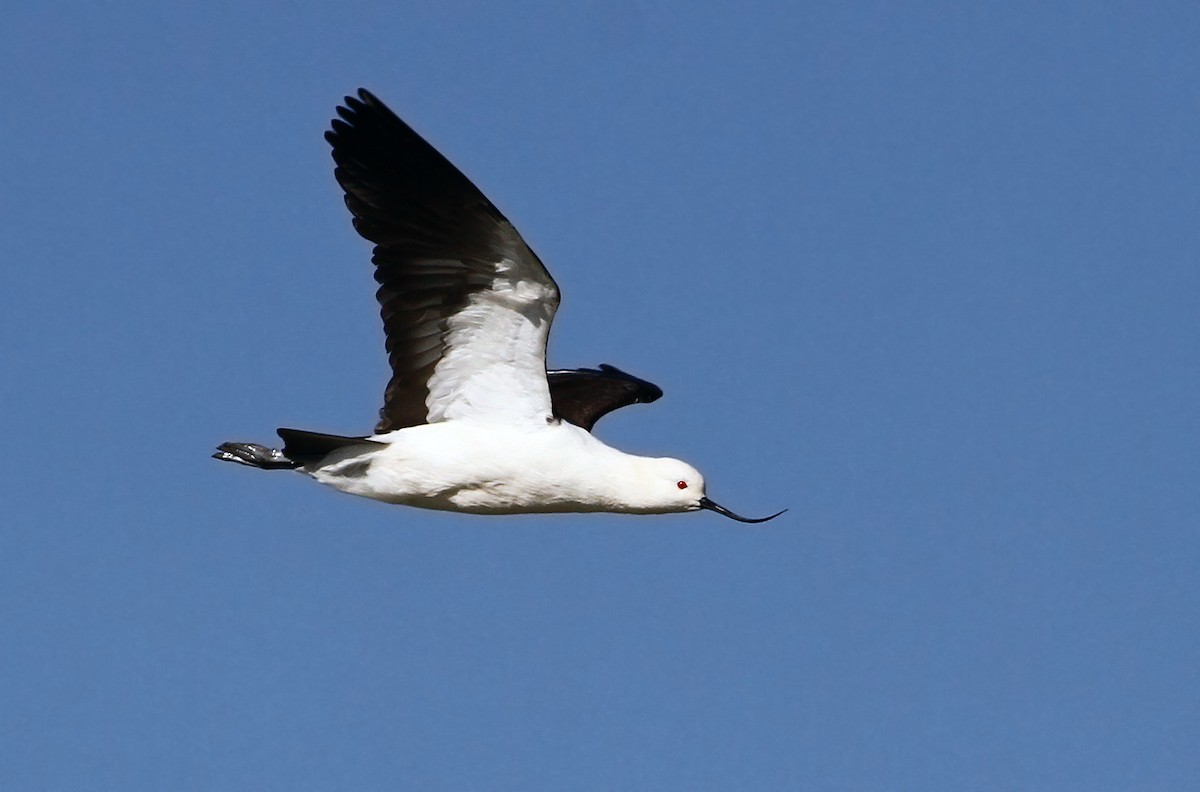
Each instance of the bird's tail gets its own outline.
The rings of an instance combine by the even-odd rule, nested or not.
[[[382,447],[382,443],[363,437],[351,437],[284,428],[279,428],[278,433],[284,441],[284,448],[279,450],[252,443],[226,442],[218,446],[214,458],[264,469],[294,469],[318,463],[333,451],[350,446],[371,450],[371,446]]]
[[[219,460],[233,462],[263,469],[293,469],[300,467],[300,463],[292,460],[283,451],[252,443],[226,442],[219,445],[216,452],[211,456]]]

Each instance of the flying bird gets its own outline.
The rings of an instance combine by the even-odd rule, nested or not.
[[[706,496],[704,478],[683,460],[628,455],[603,443],[590,432],[598,419],[621,406],[656,401],[663,393],[658,387],[607,364],[596,369],[546,370],[546,341],[559,301],[559,289],[547,269],[504,215],[452,164],[371,93],[361,88],[355,97],[346,97],[325,137],[332,147],[336,176],[358,233],[374,244],[373,260],[392,376],[373,436],[355,437],[279,428],[283,449],[242,442],[221,443],[214,458],[264,469],[294,469],[341,491],[395,504],[478,514],[597,512],[652,514],[709,510],[745,523],[765,522],[784,512],[755,520],[735,514]]]

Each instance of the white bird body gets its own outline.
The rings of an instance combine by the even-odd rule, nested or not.
[[[610,411],[632,403],[654,401],[663,394],[656,386],[611,367],[554,371],[546,370],[546,344],[560,294],[549,272],[512,225],[462,173],[370,93],[347,98],[327,136],[357,232],[375,244],[373,260],[392,374],[374,437],[348,437],[281,428],[282,451],[251,443],[221,443],[215,458],[266,469],[296,469],[343,492],[395,504],[479,514],[570,512],[668,513],[706,509],[752,523],[707,499],[701,474],[681,460],[633,456],[607,446],[590,433],[595,422]]]
[[[481,514],[589,512],[662,513],[700,508],[697,502],[705,487],[701,475],[683,461],[633,456],[606,445],[584,429],[564,421],[524,425],[458,420],[410,427],[372,438],[383,446],[349,446],[331,454],[306,472],[318,481],[345,492],[395,504]]]

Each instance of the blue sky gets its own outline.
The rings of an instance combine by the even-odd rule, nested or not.
[[[0,787],[35,790],[617,790],[767,789],[1185,790],[1200,786],[1200,557],[1200,342],[1200,11],[1191,3],[649,3],[619,0],[573,4],[42,3],[9,9],[0,38],[4,289],[0,290],[5,452],[0,458]],[[597,433],[627,451],[684,457],[703,471],[716,500],[742,513],[790,512],[756,529],[711,515],[474,517],[415,511],[342,496],[295,475],[238,469],[207,457],[220,440],[271,440],[276,425],[354,434],[371,428],[387,376],[366,244],[351,231],[322,134],[343,94],[370,87],[459,165],[511,217],[565,292],[549,353],[555,367],[613,363],[664,387],[664,400],[607,417]]]

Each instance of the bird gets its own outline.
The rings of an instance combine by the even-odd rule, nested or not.
[[[277,429],[282,449],[246,442],[222,442],[212,457],[257,468],[295,470],[340,491],[398,505],[483,515],[594,512],[661,514],[709,510],[744,523],[767,522],[787,510],[761,518],[742,517],[708,498],[702,474],[682,460],[631,455],[605,444],[591,432],[598,419],[622,406],[657,401],[663,390],[616,367],[547,370],[545,346],[561,293],[546,267],[498,208],[455,166],[367,89],[345,98],[325,135],[355,231],[374,245],[372,259],[391,372],[378,422],[371,436],[345,436],[288,428]]]

